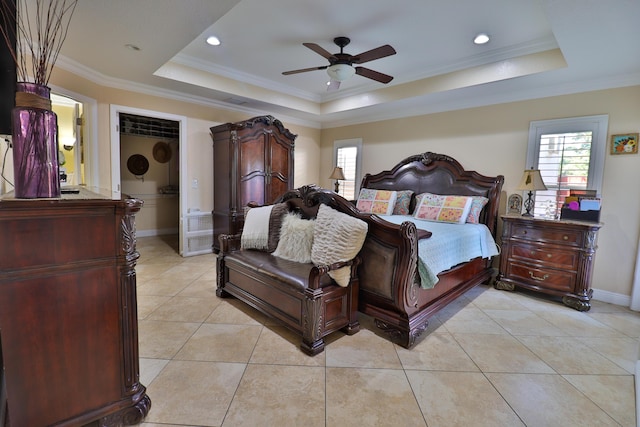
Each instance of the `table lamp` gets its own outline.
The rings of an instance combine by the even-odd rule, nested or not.
[[[533,191],[547,190],[540,173],[540,170],[532,168],[524,171],[522,178],[517,190],[528,191],[528,196],[524,203],[525,211],[521,216],[531,217],[535,216],[530,212],[534,209]]]
[[[343,169],[340,167],[335,167],[329,178],[330,179],[336,180],[335,183],[335,190],[334,190],[337,194],[339,191],[339,180],[345,180],[345,175],[344,177]]]

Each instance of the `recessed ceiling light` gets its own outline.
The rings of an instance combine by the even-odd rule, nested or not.
[[[480,45],[488,43],[490,39],[488,35],[485,33],[481,33],[477,35],[476,36],[473,41],[475,44]]]
[[[140,51],[141,49],[141,48],[133,44],[126,44],[125,47],[133,51]]]
[[[221,44],[220,40],[217,37],[213,36],[209,36],[206,40],[207,44],[214,46],[217,46]]]

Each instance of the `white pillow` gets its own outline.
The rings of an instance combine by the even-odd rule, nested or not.
[[[421,219],[431,221],[464,224],[468,216],[472,203],[472,197],[452,195],[440,195],[428,193],[422,193],[420,202],[416,207],[414,215],[415,219]]]
[[[359,219],[340,212],[326,205],[320,204],[315,222],[313,243],[311,253],[311,261],[317,265],[328,265],[338,262],[351,260],[358,254],[365,240],[369,224]],[[327,273],[341,286],[348,286],[350,279],[350,267],[348,266]]]
[[[357,201],[356,206],[361,212],[385,215],[391,215],[393,212],[397,197],[396,191],[386,190],[379,190],[363,188],[360,191]]]
[[[284,215],[280,231],[280,237],[276,249],[272,255],[285,259],[302,263],[311,263],[311,253],[314,236],[314,221],[302,219],[300,215],[295,213],[289,213]]]

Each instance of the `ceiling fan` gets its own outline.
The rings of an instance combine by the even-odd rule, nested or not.
[[[353,67],[353,64],[360,64],[389,56],[396,54],[395,49],[388,44],[356,55],[351,55],[343,52],[344,47],[350,43],[350,38],[342,36],[334,38],[334,43],[340,47],[340,53],[331,54],[316,43],[303,43],[304,46],[312,50],[325,58],[329,61],[329,65],[286,71],[281,74],[288,75],[318,70],[326,69],[331,79],[328,88],[329,91],[338,89],[341,82],[346,80],[356,74],[386,84],[390,82],[394,77],[362,66]]]

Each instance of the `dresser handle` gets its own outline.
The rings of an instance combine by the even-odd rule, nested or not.
[[[564,235],[563,238],[563,240],[568,240],[568,236],[566,235]]]
[[[552,254],[546,254],[547,258],[551,258],[552,256]]]
[[[542,277],[538,277],[533,274],[533,272],[529,271],[529,274],[531,278],[538,281],[542,281],[546,280],[549,276],[550,275],[546,274]]]

